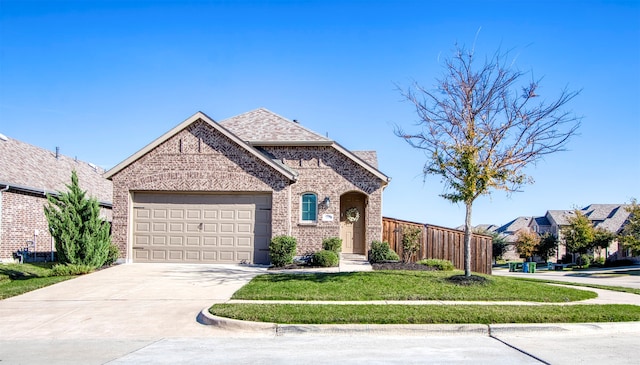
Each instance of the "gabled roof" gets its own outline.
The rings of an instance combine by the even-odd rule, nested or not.
[[[227,119],[220,122],[220,124],[245,141],[253,145],[285,145],[290,143],[301,144],[311,144],[330,145],[333,141],[304,127],[298,123],[285,118],[264,108],[260,108]]]
[[[496,231],[499,233],[506,233],[504,234],[514,233],[521,229],[529,227],[532,221],[532,217],[521,216],[500,227]]]
[[[109,179],[126,167],[140,158],[190,125],[200,120],[207,124],[211,127],[242,147],[249,153],[273,168],[284,176],[288,178],[292,181],[296,181],[297,174],[284,166],[269,158],[252,146],[247,143],[212,119],[202,112],[198,112],[193,115],[140,150],[105,173],[105,177]]]
[[[593,223],[595,228],[602,228],[611,232],[616,233],[621,229],[628,218],[630,213],[625,208],[629,205],[613,204],[592,204],[579,210],[581,212]],[[569,218],[576,216],[574,210],[549,210],[546,217],[550,217],[559,226],[565,226],[569,224]]]
[[[377,157],[374,151],[357,152],[348,150],[336,142],[306,128],[296,122],[287,119],[264,108],[260,108],[222,121],[219,124],[226,128],[252,146],[325,146],[332,147],[386,183],[391,179],[377,169]]]
[[[66,185],[71,184],[72,170],[76,171],[81,189],[87,191],[88,195],[95,198],[104,205],[112,205],[112,183],[103,177],[104,170],[97,166],[66,156],[38,147],[10,138],[0,138],[0,188],[10,187],[17,190],[41,194],[48,193],[54,193],[67,190]]]

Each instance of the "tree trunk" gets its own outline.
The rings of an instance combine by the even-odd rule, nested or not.
[[[464,269],[466,278],[471,276],[471,238],[472,236],[471,227],[472,203],[465,203],[466,209],[465,221],[464,250]]]

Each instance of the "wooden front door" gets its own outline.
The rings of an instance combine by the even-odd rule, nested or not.
[[[340,205],[340,237],[342,240],[342,252],[347,253],[362,254],[366,254],[365,249],[365,204],[366,195],[359,193],[348,193],[341,196]],[[353,211],[353,209],[357,210],[359,217],[357,221],[351,222],[347,217],[347,213],[349,210]]]

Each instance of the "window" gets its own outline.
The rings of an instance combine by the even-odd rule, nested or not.
[[[315,222],[317,219],[317,198],[316,194],[310,193],[304,193],[301,198],[301,220],[307,222]]]

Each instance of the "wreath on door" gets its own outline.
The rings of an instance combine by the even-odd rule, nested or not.
[[[356,207],[352,207],[348,209],[347,209],[345,213],[345,216],[347,220],[351,223],[357,222],[359,220],[360,216],[360,214],[357,208]]]

